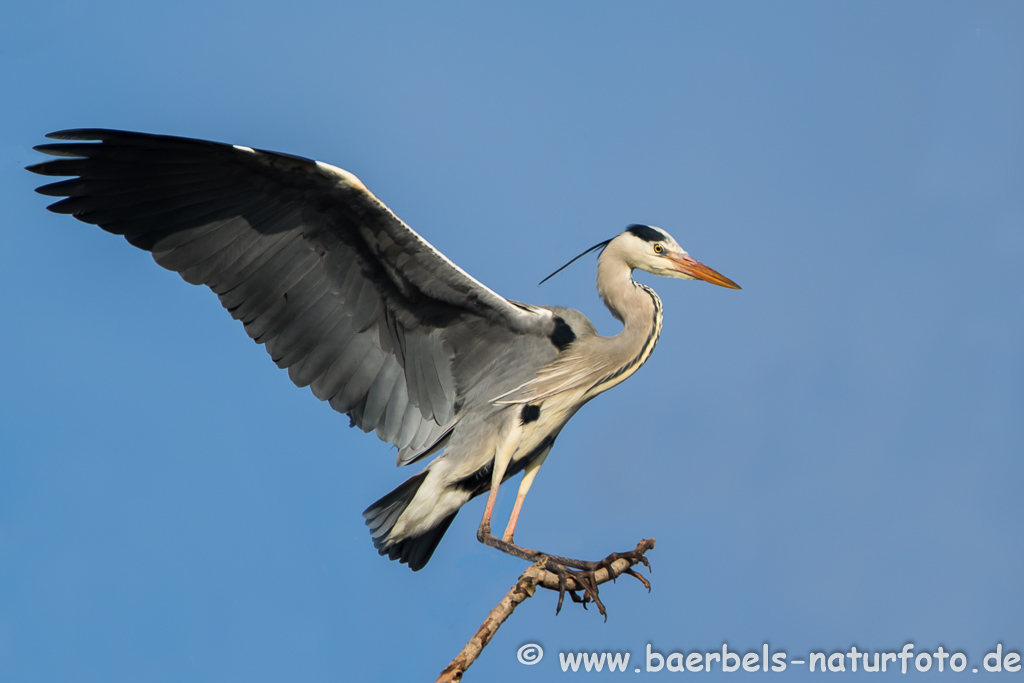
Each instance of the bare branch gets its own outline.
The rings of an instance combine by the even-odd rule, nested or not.
[[[437,680],[438,683],[453,683],[461,681],[463,674],[479,655],[482,650],[490,641],[500,626],[512,613],[518,605],[534,594],[536,587],[548,573],[542,567],[542,561],[538,561],[524,572],[516,583],[491,612],[477,631],[461,651],[441,673]]]
[[[439,675],[436,683],[455,683],[462,680],[464,674],[491,640],[504,621],[508,619],[520,603],[533,596],[538,586],[560,593],[559,609],[564,592],[569,591],[575,602],[595,601],[601,607],[596,598],[596,586],[611,581],[624,574],[637,578],[650,590],[650,583],[632,569],[638,562],[649,566],[645,556],[646,551],[654,547],[655,539],[645,539],[639,542],[635,550],[628,553],[611,555],[582,582],[575,573],[559,573],[545,569],[552,561],[545,556],[526,569],[515,584],[489,614],[477,631],[460,652]],[[584,598],[577,597],[575,591],[584,591]],[[593,585],[586,585],[592,581]]]

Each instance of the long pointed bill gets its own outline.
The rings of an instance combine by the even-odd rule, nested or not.
[[[677,256],[674,255],[670,257],[677,271],[693,278],[717,285],[733,289],[742,289],[736,283],[712,269],[688,256],[681,255]]]

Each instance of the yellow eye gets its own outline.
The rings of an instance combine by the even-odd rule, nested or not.
[[[660,255],[661,254],[665,252],[664,247],[660,244],[655,244],[653,248],[655,253]]]

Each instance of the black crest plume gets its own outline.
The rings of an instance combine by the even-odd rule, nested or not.
[[[595,245],[581,253],[549,275],[542,280],[538,284],[542,284],[557,274],[582,257],[596,250],[602,250],[610,243],[611,239],[609,239]]]

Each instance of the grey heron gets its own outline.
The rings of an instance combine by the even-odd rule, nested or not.
[[[396,446],[399,467],[437,455],[426,467],[369,507],[363,515],[378,552],[418,570],[425,566],[460,508],[476,495],[489,494],[477,536],[485,543],[527,560],[552,557],[562,566],[585,570],[594,564],[539,553],[516,544],[513,537],[523,501],[562,428],[587,401],[632,376],[650,357],[662,329],[662,303],[653,290],[632,278],[635,268],[666,277],[700,280],[738,290],[737,284],[690,257],[665,230],[637,224],[583,253],[598,250],[597,287],[605,305],[624,327],[617,336],[601,337],[584,314],[569,308],[532,305],[505,299],[462,270],[401,221],[351,173],[331,165],[301,157],[200,140],[98,129],[77,129],[48,135],[60,141],[35,148],[56,158],[28,167],[37,174],[70,178],[42,186],[37,192],[61,199],[48,207],[121,236],[191,284],[205,284],[295,383],[350,417],[351,424]],[[499,539],[490,530],[498,485],[521,472],[523,476],[506,529]]]

